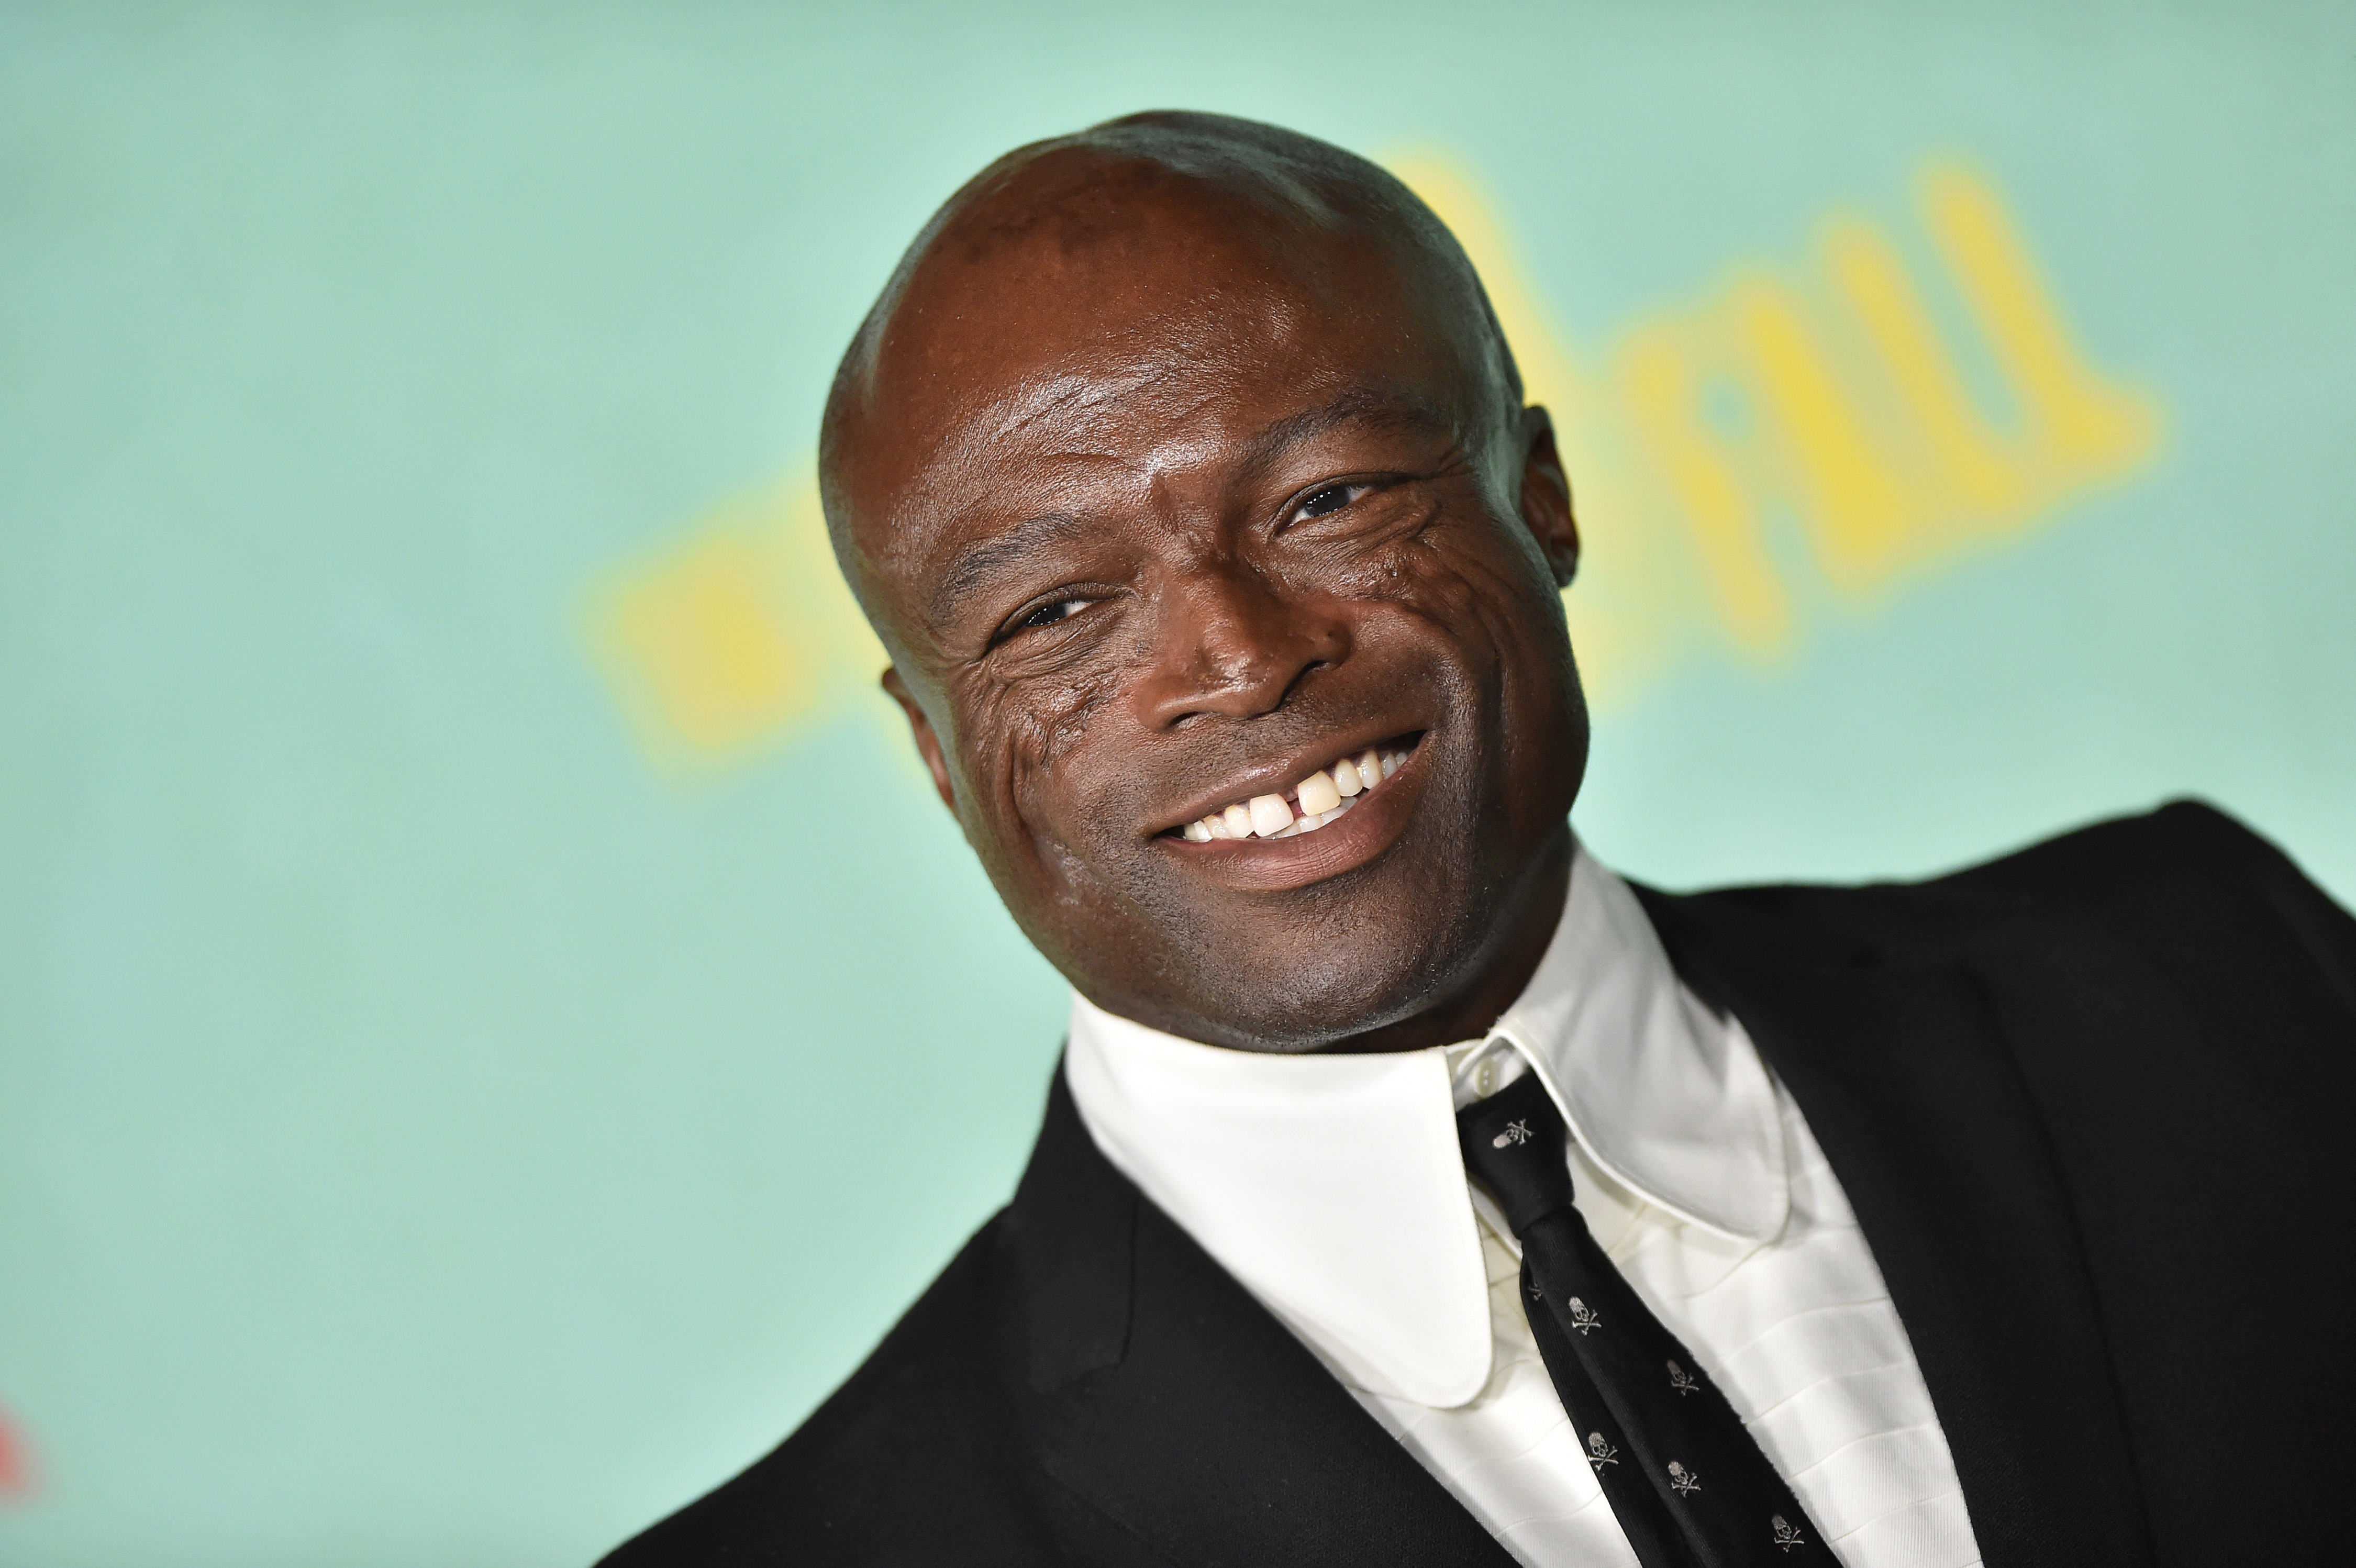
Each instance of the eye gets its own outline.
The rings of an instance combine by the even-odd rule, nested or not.
[[[1008,635],[1020,631],[1044,628],[1068,618],[1094,601],[1086,598],[1074,597],[1053,601],[1041,605],[1019,618],[1007,629]]]
[[[1295,512],[1296,517],[1302,519],[1321,517],[1340,510],[1359,499],[1374,488],[1371,484],[1361,482],[1343,482],[1323,486],[1312,493],[1301,502]]]

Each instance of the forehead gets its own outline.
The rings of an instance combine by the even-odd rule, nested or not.
[[[1478,320],[1430,258],[1368,226],[1300,213],[1176,177],[1117,169],[1108,188],[1062,192],[1045,213],[986,205],[937,234],[882,326],[837,461],[863,555],[891,580],[920,576],[944,531],[965,532],[981,512],[1053,505],[1058,485],[1099,485],[1217,456],[1280,424],[1349,401],[1369,411],[1387,403],[1453,418],[1476,407],[1485,362]]]
[[[955,231],[944,234],[899,301],[873,357],[870,405],[894,431],[950,437],[979,419],[993,439],[1018,435],[1039,420],[1086,428],[1126,398],[1177,376],[1208,390],[1241,371],[1312,374],[1335,357],[1361,357],[1409,335],[1415,298],[1392,248],[1364,230],[1319,225],[1182,181],[1136,191],[1116,220],[988,232],[971,241]]]

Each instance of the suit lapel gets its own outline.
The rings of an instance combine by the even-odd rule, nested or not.
[[[1978,980],[1962,967],[1884,968],[1864,949],[1837,965],[1777,952],[1768,924],[1730,899],[1676,897],[1638,890],[1678,970],[1699,993],[1739,1017],[1797,1101],[1848,1197],[1910,1337],[1956,1466],[1984,1561],[1992,1568],[2028,1564],[2150,1562],[2147,1520],[2083,1249],[2047,1139]]]
[[[1041,1463],[1054,1478],[1177,1563],[1479,1564],[1502,1568],[1513,1562],[1484,1529],[1356,1402],[1313,1355],[1102,1157],[1081,1123],[1058,1071],[1038,1149],[1012,1210],[1023,1328],[1014,1348],[1031,1391],[1027,1420]]]

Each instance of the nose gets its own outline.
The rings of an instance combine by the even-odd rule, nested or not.
[[[1203,714],[1246,720],[1277,710],[1308,673],[1344,659],[1350,648],[1349,629],[1330,600],[1285,594],[1246,562],[1199,563],[1166,590],[1149,673],[1131,689],[1141,719],[1150,730],[1161,731]]]

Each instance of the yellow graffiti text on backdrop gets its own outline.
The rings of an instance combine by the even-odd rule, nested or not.
[[[1453,162],[1419,156],[1392,165],[1456,231],[1483,277],[1534,400],[1553,409],[1577,491],[1588,559],[1567,601],[1589,686],[1601,702],[1625,701],[1675,659],[1714,641],[1750,656],[1772,656],[1795,638],[1794,571],[1811,569],[1842,598],[1858,603],[2054,514],[2063,501],[2143,467],[2158,448],[2157,403],[2087,363],[1991,183],[1958,165],[1933,165],[1920,181],[1927,233],[1994,398],[1978,398],[1924,286],[1886,232],[1856,215],[1827,220],[1809,268],[1740,267],[1703,300],[1644,318],[1621,333],[1592,371],[1549,319],[1494,208]],[[713,758],[740,755],[850,691],[871,690],[884,656],[836,575],[808,474],[702,519],[678,545],[616,575],[598,594],[596,640],[619,693],[657,751]]]

